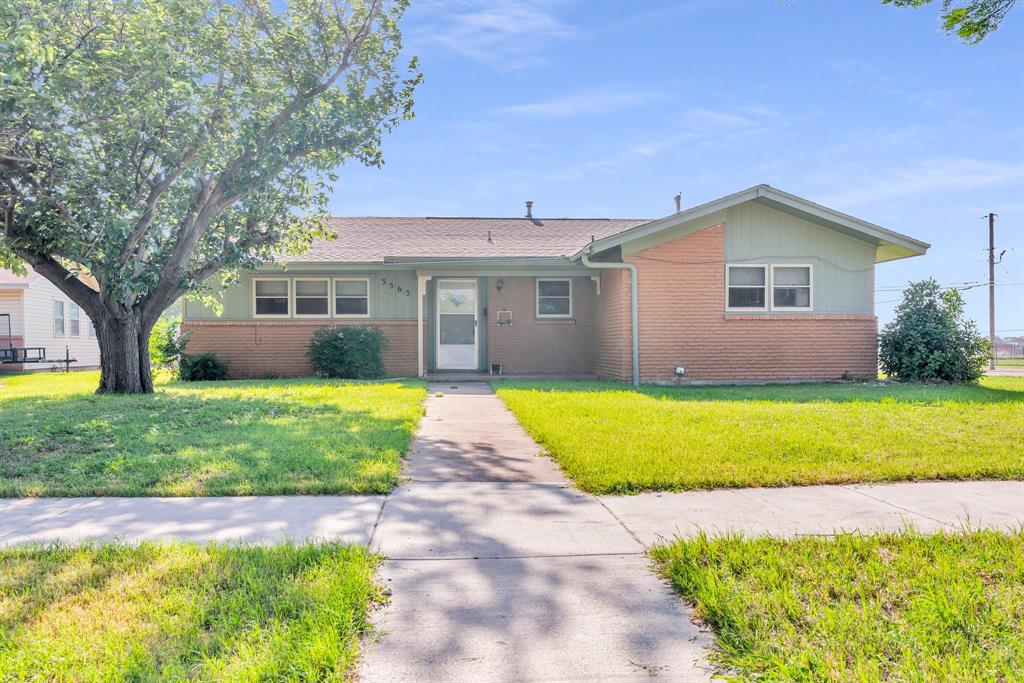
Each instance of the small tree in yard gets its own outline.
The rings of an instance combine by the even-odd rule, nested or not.
[[[239,269],[256,267],[282,251],[299,251],[322,232],[329,185],[336,180],[335,169],[348,160],[379,166],[381,136],[412,115],[412,94],[420,79],[414,59],[404,77],[397,66],[402,41],[398,25],[407,0],[241,0],[62,0],[0,0],[0,266],[14,266],[23,259],[83,308],[95,325],[101,353],[100,392],[152,392],[148,339],[162,311],[187,292],[203,293],[210,277],[219,273],[229,280]],[[82,267],[98,282],[98,292],[73,275]]]
[[[880,336],[880,364],[884,372],[898,380],[909,381],[930,381],[975,382],[983,375],[990,353],[990,343],[979,334],[974,322],[963,318],[964,304],[960,291],[953,289],[943,291],[935,279],[912,283],[905,291],[902,303],[897,307],[895,319],[885,326]]]

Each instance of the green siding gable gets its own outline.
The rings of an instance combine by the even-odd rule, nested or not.
[[[814,267],[815,313],[873,314],[873,298],[875,246],[767,207],[748,202],[727,209],[725,224],[725,257],[727,262],[772,263],[811,263]]]

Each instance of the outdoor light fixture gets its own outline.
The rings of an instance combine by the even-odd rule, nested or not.
[[[498,279],[495,286],[496,286],[496,290],[500,292],[502,289],[504,285],[504,283],[503,279]]]

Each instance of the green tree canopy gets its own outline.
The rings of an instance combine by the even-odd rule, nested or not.
[[[97,325],[102,365],[101,391],[150,391],[147,336],[162,311],[184,293],[201,291],[212,274],[256,267],[282,251],[301,250],[322,229],[329,189],[339,166],[350,160],[373,166],[382,164],[381,136],[412,115],[413,93],[421,78],[414,61],[405,69],[397,66],[402,43],[398,24],[407,0],[103,0],[0,0],[0,205],[3,211],[0,266],[23,259],[80,305]],[[98,293],[71,274],[84,267],[99,283]]]
[[[1016,0],[956,0],[942,0],[942,18],[943,26],[947,33],[954,33],[967,43],[976,44],[997,29],[1014,5]],[[882,4],[890,4],[902,7],[919,7],[933,3],[936,0],[882,0]]]

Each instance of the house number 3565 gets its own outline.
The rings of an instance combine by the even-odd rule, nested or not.
[[[404,293],[405,296],[411,296],[411,289],[408,288],[382,277],[380,280],[381,282],[381,286],[385,286],[390,289],[394,289],[398,293]]]

